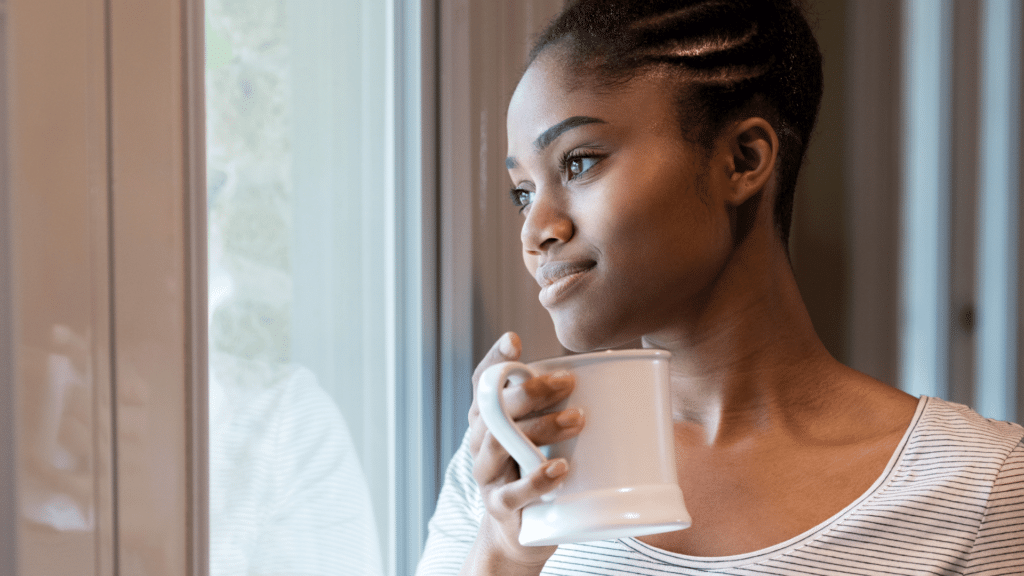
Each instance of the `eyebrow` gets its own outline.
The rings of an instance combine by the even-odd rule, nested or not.
[[[605,124],[606,122],[598,118],[585,116],[573,116],[562,121],[548,128],[535,140],[534,145],[536,152],[542,151],[563,133],[569,130],[585,125],[595,123]],[[511,156],[506,158],[505,163],[507,169],[511,170],[517,166],[516,160]]]

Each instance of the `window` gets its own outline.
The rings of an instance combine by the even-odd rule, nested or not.
[[[404,294],[401,281],[419,281],[418,270],[405,264],[407,234],[410,252],[424,249],[412,230],[395,219],[418,211],[416,179],[398,189],[402,131],[419,128],[396,119],[405,78],[394,65],[403,48],[392,27],[401,24],[394,11],[411,7],[372,0],[263,0],[258,2],[207,0],[207,180],[209,213],[211,573],[215,576],[253,571],[312,574],[379,574],[411,571],[405,548],[420,546],[423,519],[407,506],[404,478],[414,477],[414,494],[425,481],[416,460],[402,458],[403,431],[416,424],[398,412],[406,405],[416,405],[423,386],[414,373],[399,374],[398,356],[403,337],[416,337],[421,314],[415,294]]]

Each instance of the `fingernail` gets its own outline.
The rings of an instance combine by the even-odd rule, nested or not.
[[[545,471],[545,475],[549,478],[557,478],[565,474],[567,470],[567,466],[564,460],[555,460],[549,465]]]
[[[511,356],[515,353],[515,349],[513,345],[512,340],[510,333],[507,333],[502,336],[501,341],[499,345],[499,349],[501,353],[505,356]]]
[[[583,418],[581,411],[577,408],[570,408],[560,413],[556,418],[556,423],[563,428],[568,428],[577,426],[581,423]]]
[[[550,381],[554,382],[555,384],[562,385],[568,384],[571,379],[571,373],[565,370],[558,370],[560,371],[553,372],[550,377]]]

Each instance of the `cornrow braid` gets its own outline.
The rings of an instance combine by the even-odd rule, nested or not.
[[[653,69],[670,70],[680,79],[678,96],[679,116],[684,136],[701,144],[708,150],[726,123],[744,116],[762,116],[775,128],[780,140],[777,173],[778,192],[774,208],[775,222],[782,241],[788,243],[796,181],[816,118],[822,94],[821,54],[798,0],[572,0],[558,17],[540,34],[529,55],[530,64],[547,48],[557,45],[568,66],[602,87],[616,86]]]

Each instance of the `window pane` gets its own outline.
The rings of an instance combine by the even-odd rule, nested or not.
[[[210,320],[211,574],[382,574],[383,552],[391,549],[392,476],[387,463],[391,438],[386,363],[385,217],[384,4],[376,0],[207,0],[207,123],[210,261]]]

